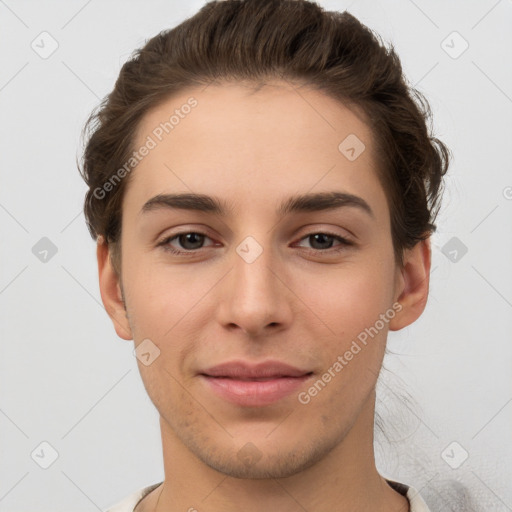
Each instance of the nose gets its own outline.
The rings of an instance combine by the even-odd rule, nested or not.
[[[253,240],[249,240],[245,246],[242,242],[233,253],[231,270],[223,281],[217,312],[219,322],[226,328],[231,330],[240,329],[252,338],[268,336],[268,334],[285,329],[291,323],[293,294],[287,286],[287,273],[284,267],[270,249],[265,248]]]

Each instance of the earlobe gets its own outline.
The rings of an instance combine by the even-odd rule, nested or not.
[[[430,238],[419,242],[413,248],[407,249],[404,253],[404,265],[400,272],[396,302],[400,303],[401,307],[400,311],[389,323],[390,330],[396,331],[411,324],[418,319],[424,310],[428,299],[431,258]]]
[[[127,340],[133,339],[130,326],[126,314],[125,306],[121,292],[120,282],[119,278],[112,265],[110,257],[108,245],[103,237],[99,235],[97,243],[97,257],[100,293],[105,308],[114,325],[116,332],[120,338]]]

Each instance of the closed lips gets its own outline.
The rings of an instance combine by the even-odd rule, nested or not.
[[[223,376],[216,376],[205,374],[210,377],[229,379],[244,381],[265,381],[272,380],[280,378],[296,378],[309,375],[313,372],[310,372],[300,376],[280,375],[275,375],[267,377],[245,377]]]
[[[313,373],[310,371],[301,369],[279,362],[268,362],[257,364],[252,364],[245,362],[233,361],[214,366],[200,373],[209,377],[230,378],[240,380],[269,380],[278,378],[301,377]]]

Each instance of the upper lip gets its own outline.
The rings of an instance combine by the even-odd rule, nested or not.
[[[301,377],[313,372],[301,369],[279,361],[267,361],[255,364],[244,361],[238,360],[223,363],[209,368],[199,373],[213,377],[225,377],[246,379],[251,378],[292,377]]]

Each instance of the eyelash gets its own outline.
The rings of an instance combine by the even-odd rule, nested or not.
[[[324,253],[335,254],[344,250],[348,247],[355,245],[353,242],[336,234],[325,231],[320,231],[316,232],[311,232],[300,239],[299,242],[312,236],[320,234],[332,237],[341,243],[333,248],[324,249],[304,248],[308,253],[313,253],[316,255],[320,255]],[[170,242],[178,238],[182,235],[195,234],[210,238],[207,234],[200,231],[182,231],[164,239],[164,240],[157,244],[157,246],[162,247],[163,250],[172,254],[179,255],[190,255],[199,252],[203,247],[193,250],[179,250],[169,245]]]

